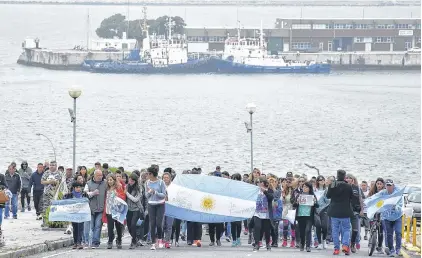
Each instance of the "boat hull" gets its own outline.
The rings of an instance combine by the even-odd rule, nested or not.
[[[92,72],[99,73],[106,73],[129,74],[171,74],[202,73],[208,73],[214,70],[209,60],[188,60],[188,62],[181,64],[172,64],[165,66],[161,67],[153,66],[152,64],[140,62],[105,62],[90,64],[90,65],[84,63],[84,67]]]
[[[304,66],[296,66],[292,65],[286,66],[269,66],[251,65],[236,63],[230,60],[221,60],[223,59],[217,60],[217,59],[213,61],[218,73],[330,73],[331,69],[331,64],[312,64]]]
[[[216,58],[206,59],[190,60],[186,63],[180,64],[171,64],[167,66],[160,67],[154,66],[150,63],[138,62],[132,62],[100,61],[98,62],[88,61],[83,64],[83,69],[96,73],[137,74],[190,74],[213,73],[227,74],[272,73],[309,73],[313,74],[326,73],[330,73],[331,69],[331,64],[311,64],[307,66],[296,66],[292,65],[288,66],[258,66],[235,63],[229,60],[224,60]]]

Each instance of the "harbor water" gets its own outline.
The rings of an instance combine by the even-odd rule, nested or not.
[[[27,37],[40,37],[42,47],[65,48],[86,44],[87,27],[92,37],[101,20],[117,12],[126,13],[126,7],[90,6],[90,26],[87,25],[87,6],[0,5],[0,20],[3,24],[0,39],[0,165],[6,169],[8,162],[26,159],[33,168],[37,162],[54,158],[48,140],[35,135],[40,132],[48,136],[56,147],[58,163],[71,166],[72,156],[72,127],[67,109],[73,106],[67,91],[73,84],[80,85],[83,91],[77,107],[77,163],[91,167],[95,161],[107,162],[112,165],[122,165],[127,169],[141,168],[153,163],[179,170],[200,166],[206,171],[212,171],[217,164],[229,172],[247,173],[250,167],[250,139],[243,122],[250,120],[244,106],[253,100],[257,105],[257,111],[254,115],[254,166],[260,168],[266,173],[284,174],[289,170],[299,173],[313,173],[304,163],[317,166],[323,175],[332,175],[339,167],[357,175],[358,179],[372,179],[378,176],[391,177],[402,183],[420,183],[421,155],[421,72],[336,72],[329,75],[152,75],[148,76],[132,75],[95,74],[71,71],[56,71],[16,65],[16,60],[21,52],[21,41]],[[292,18],[301,15],[309,18],[328,17],[351,17],[350,6],[342,12],[328,9],[288,7],[279,8],[191,7],[156,7],[148,9],[152,18],[167,14],[185,16],[188,26],[235,26],[238,17],[245,26],[257,26],[262,18],[267,26],[271,26],[277,17]],[[375,18],[385,17],[388,12],[399,17],[420,17],[420,9],[407,7],[384,7],[380,9],[365,7],[365,16]],[[142,7],[130,8],[130,18],[140,18]],[[362,8],[355,8],[354,18],[362,16]]]

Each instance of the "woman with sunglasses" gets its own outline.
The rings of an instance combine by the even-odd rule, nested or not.
[[[282,190],[283,212],[283,240],[282,247],[287,247],[287,241],[289,226],[290,224],[291,230],[291,240],[290,247],[293,248],[295,247],[295,224],[290,223],[290,222],[287,218],[288,212],[289,210],[293,210],[293,205],[292,198],[294,190],[293,185],[292,187],[293,181],[293,177],[287,177],[283,183],[282,181]]]
[[[328,219],[327,210],[329,202],[325,196],[326,192],[325,178],[321,174],[316,178],[315,189],[315,194],[317,198],[318,204],[322,204],[316,209],[315,218],[315,224],[317,239],[316,245],[315,245],[318,250],[326,249],[326,243]]]
[[[259,250],[260,246],[260,241],[265,234],[266,246],[267,250],[271,250],[270,241],[271,220],[273,216],[272,209],[272,202],[274,198],[274,194],[273,190],[269,187],[269,183],[264,177],[260,177],[257,182],[259,189],[258,197],[256,203],[256,208],[251,222],[253,225],[254,242],[254,246],[253,251],[255,252]]]
[[[148,200],[148,210],[150,226],[149,231],[151,236],[152,244],[150,250],[156,250],[156,244],[160,248],[164,247],[162,239],[163,233],[163,224],[165,208],[166,187],[164,182],[160,179],[158,179],[158,167],[153,165],[147,169],[149,179],[147,180],[145,188],[146,190],[146,196]],[[161,238],[157,240],[157,234]]]

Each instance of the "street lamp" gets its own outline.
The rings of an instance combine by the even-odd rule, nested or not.
[[[45,135],[40,133],[36,133],[37,136],[42,136],[46,138],[50,143],[53,149],[54,157],[54,161],[58,162],[57,161],[55,148],[51,140]]]
[[[253,167],[254,169],[253,162],[253,136],[252,127],[253,129],[252,116],[253,114],[256,110],[256,105],[253,103],[248,103],[246,107],[247,112],[250,114],[250,123],[245,123],[245,125],[247,129],[247,133],[250,133],[251,137],[251,174],[253,171]]]
[[[75,173],[76,169],[76,100],[81,94],[82,93],[80,89],[73,88],[68,91],[70,98],[71,96],[74,100],[74,105],[73,110],[69,108],[69,112],[71,119],[72,124],[73,122],[73,170]]]

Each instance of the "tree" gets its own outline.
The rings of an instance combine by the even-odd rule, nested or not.
[[[96,33],[98,37],[105,38],[115,38],[113,37],[122,38],[123,36],[123,32],[128,32],[128,38],[133,38],[141,41],[144,37],[142,29],[143,21],[139,19],[137,20],[127,21],[125,16],[121,14],[116,14],[112,16],[107,18],[102,21],[100,27],[96,29]],[[148,30],[150,34],[156,33],[158,35],[163,35],[168,36],[168,23],[169,16],[162,16],[154,20],[147,20]],[[177,16],[171,17],[172,25],[172,34],[183,34],[186,25],[183,18]]]

